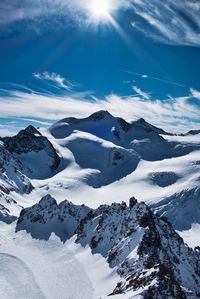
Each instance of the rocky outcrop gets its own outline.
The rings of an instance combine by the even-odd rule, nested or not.
[[[56,200],[49,195],[46,195],[41,199],[39,203],[30,208],[23,209],[20,214],[17,225],[17,230],[25,229],[32,234],[33,237],[43,239],[48,239],[52,232],[53,232],[57,235],[64,241],[74,235],[77,228],[82,219],[89,213],[90,210],[91,209],[83,205],[81,206],[77,206],[66,200],[57,205]],[[37,229],[31,229],[35,227]]]
[[[171,185],[177,182],[177,181],[179,177],[176,173],[170,171],[167,171],[163,172],[153,172],[149,174],[149,178],[154,184],[158,185],[158,186],[163,188]]]
[[[104,256],[111,267],[116,269],[122,279],[113,290],[113,294],[120,294],[130,292],[130,297],[136,292],[144,298],[185,298],[198,298],[200,291],[200,253],[198,249],[193,250],[187,246],[173,228],[166,218],[155,215],[145,203],[138,203],[135,198],[131,198],[129,206],[124,203],[119,204],[113,203],[111,206],[103,205],[96,209],[91,209],[83,205],[77,206],[66,201],[58,205],[52,197],[48,195],[42,199],[39,203],[30,208],[22,210],[17,225],[17,230],[25,229],[31,232],[35,231],[35,227],[44,232],[46,227],[55,229],[58,225],[63,234],[70,237],[76,233],[76,242],[84,246],[90,245],[93,254],[99,253]]]
[[[37,129],[30,125],[26,129],[22,130],[15,136],[2,138],[2,142],[3,141],[7,150],[15,156],[23,165],[26,170],[27,175],[32,178],[38,178],[42,172],[42,168],[45,169],[46,167],[46,174],[48,171],[55,171],[58,167],[60,163],[60,158],[50,141],[37,130]],[[33,162],[33,165],[30,163]]]
[[[0,191],[4,193],[4,194],[8,194],[12,191],[15,191],[22,194],[25,193],[30,193],[30,192],[33,188],[31,183],[29,179],[28,179],[26,175],[24,175],[25,170],[20,162],[16,159],[13,156],[7,149],[7,148],[4,143],[0,141]]]
[[[6,148],[3,142],[0,141],[0,221],[10,222],[14,219],[10,210],[10,205],[18,205],[14,198],[14,193],[23,194],[27,194],[29,193],[34,189],[28,177],[24,173],[24,169],[21,163],[13,157],[13,156]]]

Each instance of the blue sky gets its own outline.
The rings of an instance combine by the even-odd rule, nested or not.
[[[162,2],[158,0],[147,1],[143,0],[90,0],[86,2],[82,0],[35,0],[31,2],[26,0],[5,1],[0,3],[0,131],[1,135],[11,134],[30,123],[39,126],[47,126],[56,120],[66,116],[84,117],[98,109],[107,109],[112,113],[123,117],[130,121],[142,116],[150,122],[166,129],[176,131],[187,131],[187,129],[200,127],[200,21],[199,17],[200,9],[199,1],[183,1],[177,4],[170,0]],[[99,14],[99,1],[105,2],[107,11],[103,15]]]

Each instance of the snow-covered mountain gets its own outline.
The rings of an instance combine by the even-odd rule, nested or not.
[[[7,150],[13,154],[13,156],[21,162],[25,169],[25,173],[31,178],[38,178],[42,179],[47,177],[53,174],[58,167],[60,162],[60,158],[56,152],[54,148],[47,138],[40,133],[37,129],[30,125],[25,129],[20,131],[16,136],[12,137],[6,137],[1,139],[4,143]]]
[[[71,118],[64,119],[54,124],[50,129],[50,133],[57,139],[63,139],[71,135],[75,131],[86,132],[101,139],[109,141],[116,145],[122,146],[123,148],[136,150],[135,151],[140,155],[142,159],[153,161],[161,160],[165,158],[180,156],[190,153],[193,149],[189,146],[183,145],[181,143],[173,142],[167,142],[160,134],[172,136],[172,134],[167,133],[163,130],[149,124],[144,119],[140,119],[131,123],[128,123],[124,120],[120,118],[116,118],[106,111],[99,111],[86,118],[81,119]]]
[[[128,293],[131,299],[135,292],[143,298],[196,298],[199,296],[200,284],[200,253],[199,249],[193,250],[187,246],[176,232],[166,218],[155,216],[145,203],[138,203],[135,198],[131,198],[128,207],[126,203],[107,205],[103,205],[96,209],[90,209],[84,205],[77,206],[67,201],[65,201],[57,205],[56,201],[49,194],[32,207],[22,210],[17,225],[17,230],[24,229],[32,234],[34,238],[48,239],[51,232],[58,234],[64,240],[76,234],[76,243],[80,243],[83,247],[90,246],[93,254],[99,253],[105,257],[111,268],[116,268],[123,281],[119,281],[113,290],[112,294],[119,294]]]
[[[189,230],[192,226],[193,223],[199,223],[200,219],[199,220],[200,213],[199,215],[200,207],[200,186],[191,189],[187,189],[168,197],[162,200],[157,204],[153,206],[156,211],[160,214],[166,216],[172,223],[176,230]]]
[[[13,205],[17,205],[17,202],[15,201],[15,197],[12,193],[27,194],[32,191],[33,187],[28,177],[24,174],[25,170],[20,162],[14,158],[10,152],[6,148],[5,144],[0,140],[0,220],[9,221],[12,219],[12,213],[10,209]]]
[[[99,111],[84,119],[70,118],[64,119],[56,123],[48,129],[36,129],[32,125],[19,132],[16,136],[0,138],[0,244],[1,248],[0,261],[3,270],[8,265],[16,264],[15,273],[19,275],[18,270],[30,278],[30,287],[22,288],[24,278],[12,285],[9,273],[0,269],[0,281],[3,281],[0,292],[0,298],[27,298],[28,289],[32,290],[28,298],[67,298],[79,299],[104,298],[110,294],[117,298],[178,298],[186,298],[197,299],[200,293],[200,259],[199,255],[200,237],[200,136],[198,132],[179,135],[171,134],[148,123],[143,119],[129,123],[122,119],[113,116],[106,111]],[[50,287],[49,281],[53,281],[57,277],[54,289]],[[52,266],[56,275],[51,276],[49,270]],[[85,285],[85,296],[79,290]],[[46,270],[40,272],[40,265]],[[70,282],[66,285],[65,276]],[[185,243],[191,246],[197,249],[191,249]],[[73,259],[73,268],[69,265]],[[63,263],[68,263],[63,270]]]

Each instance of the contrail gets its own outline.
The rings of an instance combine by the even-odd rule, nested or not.
[[[176,82],[163,79],[158,78],[153,76],[150,76],[146,74],[143,74],[135,72],[124,70],[119,69],[121,70],[119,71],[126,73],[131,74],[142,77],[143,78],[145,78],[155,80],[169,84],[175,85],[183,88],[186,88],[186,86]]]

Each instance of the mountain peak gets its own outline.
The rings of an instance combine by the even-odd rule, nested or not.
[[[41,238],[48,238],[54,228],[56,234],[65,240],[76,234],[76,242],[85,247],[89,245],[93,254],[97,253],[102,255],[106,260],[111,268],[115,268],[123,281],[118,283],[112,294],[123,294],[127,292],[131,292],[140,291],[144,298],[197,298],[200,284],[199,269],[200,254],[197,250],[193,250],[184,244],[183,240],[175,231],[170,223],[152,212],[150,208],[144,203],[138,203],[135,198],[131,198],[129,207],[123,202],[110,205],[102,205],[96,209],[92,209],[85,206],[78,206],[66,201],[57,205],[55,200],[51,196],[47,196],[38,203],[32,207],[22,210],[17,225],[17,230],[26,230],[32,234],[33,237],[36,232],[35,227],[41,226],[38,232]],[[59,233],[55,228],[60,227]],[[185,276],[182,276],[181,268]],[[38,238],[38,234],[34,236]]]
[[[30,125],[24,129],[24,131],[29,133],[33,135],[37,135],[36,134],[40,136],[42,135],[34,126]]]
[[[94,120],[95,121],[99,121],[105,118],[115,118],[106,110],[100,110],[96,112],[89,116],[88,119]]]

